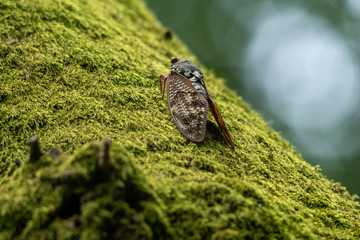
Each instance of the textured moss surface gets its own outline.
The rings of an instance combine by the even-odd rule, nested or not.
[[[111,148],[111,165],[99,167],[97,163],[100,153],[103,149],[99,143],[86,145],[70,158],[54,150],[44,155],[35,162],[22,163],[18,169],[12,169],[2,184],[1,191],[6,194],[0,197],[1,210],[0,227],[0,239],[13,239],[16,235],[23,239],[109,239],[128,238],[143,239],[166,239],[171,238],[170,228],[163,210],[140,170],[134,166],[134,162],[124,148],[116,145]]]
[[[20,238],[99,239],[111,238],[222,239],[251,238],[289,239],[306,238],[350,239],[360,237],[360,208],[344,187],[325,178],[317,168],[305,163],[292,147],[262,121],[236,94],[225,87],[222,80],[200,64],[196,60],[176,37],[170,38],[141,1],[101,1],[91,0],[23,1],[1,0],[0,5],[0,205],[0,239]],[[173,56],[187,58],[196,62],[205,73],[207,86],[227,123],[237,149],[233,153],[210,116],[207,135],[202,144],[191,143],[178,132],[173,124],[165,101],[155,104],[158,87],[158,75],[169,71],[169,59]],[[33,135],[39,136],[42,150],[47,151],[56,145],[64,154],[52,157],[49,152],[35,162],[29,162],[29,148],[25,142]],[[110,150],[111,168],[100,171],[96,166],[102,146],[94,142],[106,138],[113,139]],[[17,167],[14,160],[21,159],[21,166]]]

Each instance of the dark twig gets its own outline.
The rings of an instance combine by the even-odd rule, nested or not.
[[[97,165],[99,166],[97,167],[107,167],[111,165],[110,161],[109,152],[109,151],[111,140],[107,138],[103,141],[103,147],[100,153]]]
[[[36,136],[32,136],[27,142],[28,146],[29,144],[31,148],[30,151],[30,162],[36,162],[42,155],[42,153],[40,149],[39,142],[39,138]]]

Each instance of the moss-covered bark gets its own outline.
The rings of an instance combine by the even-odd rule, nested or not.
[[[222,80],[216,77],[210,70],[203,67],[208,88],[227,123],[237,149],[233,153],[213,121],[209,117],[207,136],[202,143],[196,144],[188,141],[177,131],[172,121],[165,101],[155,104],[158,87],[158,75],[169,71],[169,58],[175,56],[197,61],[177,38],[170,38],[141,1],[90,0],[24,1],[1,0],[0,5],[0,157],[0,239],[56,238],[69,239],[141,238],[146,239],[203,239],[268,238],[277,239],[318,238],[339,239],[360,237],[360,208],[344,187],[325,178],[317,168],[305,163],[292,147],[262,121],[236,94],[225,87]],[[36,161],[29,161],[29,148],[25,143],[33,135],[39,136],[42,150],[48,150],[55,146],[65,153],[60,155],[49,152]],[[100,169],[96,164],[102,147],[100,143],[86,144],[107,137],[113,140],[110,149],[110,166]]]

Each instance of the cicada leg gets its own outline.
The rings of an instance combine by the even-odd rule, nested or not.
[[[156,94],[158,95],[162,95],[161,98],[159,98],[156,102],[156,103],[163,99],[165,91],[166,82],[167,80],[167,76],[163,74],[162,73],[159,77],[160,93]],[[162,83],[162,79],[163,81],[163,86]]]

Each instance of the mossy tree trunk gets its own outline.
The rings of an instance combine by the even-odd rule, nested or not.
[[[319,168],[310,166],[296,152],[232,91],[208,69],[202,66],[176,37],[170,38],[141,1],[89,0],[24,1],[2,0],[0,4],[0,135],[1,139],[0,192],[0,239],[56,238],[61,239],[112,239],[116,238],[161,239],[213,239],[266,238],[278,239],[317,238],[339,239],[360,237],[359,205],[342,186],[327,179],[319,172]],[[155,105],[159,73],[169,73],[169,61],[172,56],[191,59],[203,69],[208,88],[224,117],[236,146],[236,151],[231,150],[210,116],[208,120],[207,135],[204,141],[198,144],[190,142],[179,133],[172,121],[165,100]],[[33,158],[29,160],[30,147],[25,143],[34,134],[40,138],[40,152],[33,148]],[[111,139],[110,151],[107,143],[95,142],[107,138]]]

